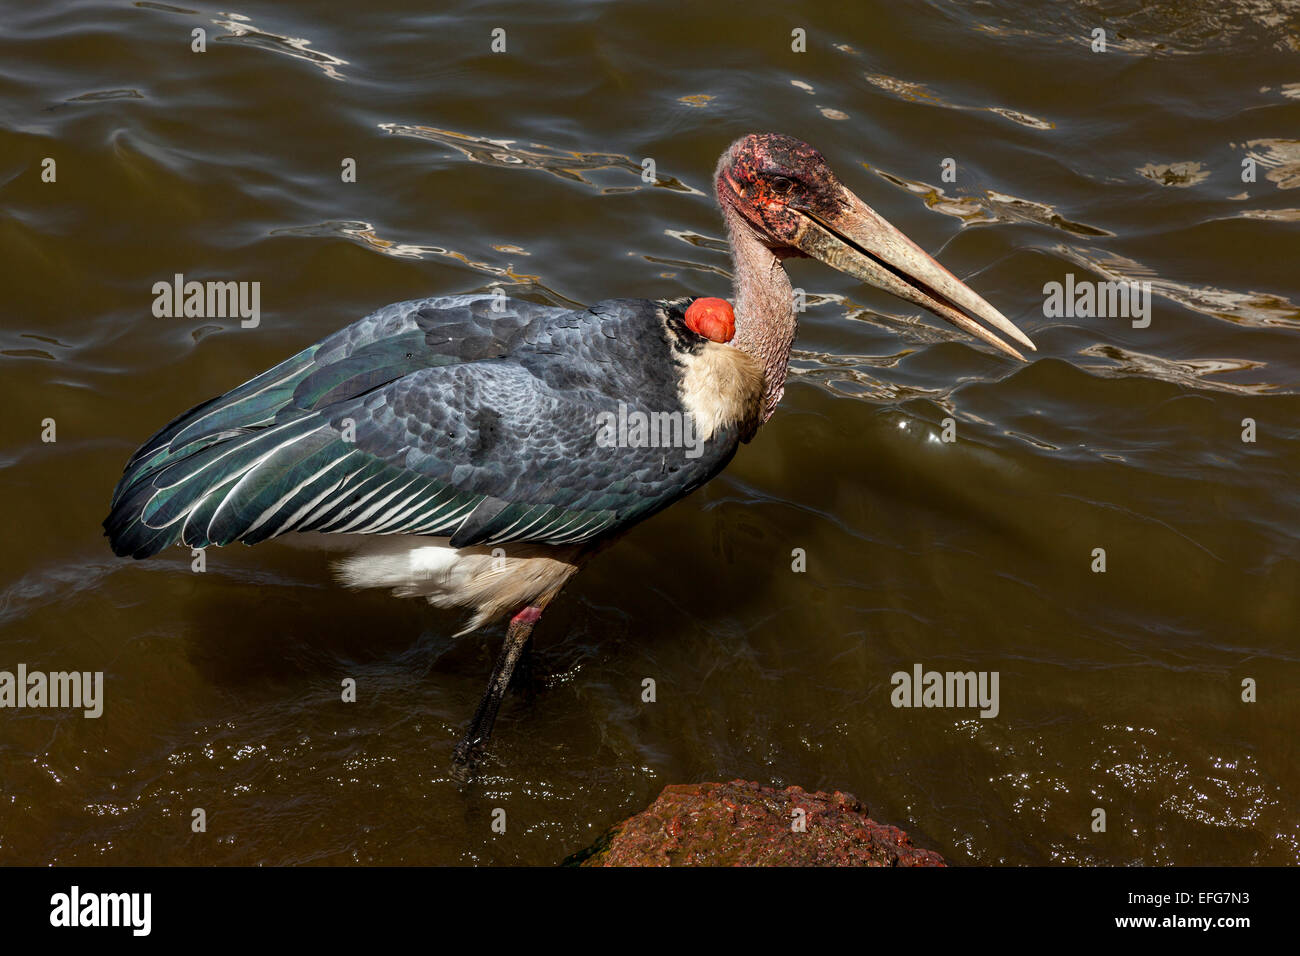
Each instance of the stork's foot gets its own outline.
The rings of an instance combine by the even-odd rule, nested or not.
[[[482,745],[486,744],[487,740],[471,740],[468,734],[455,747],[453,753],[451,773],[452,778],[461,784],[467,784],[473,779],[477,766],[477,760],[486,754],[478,749]]]
[[[487,689],[464,736],[454,749],[452,774],[458,781],[467,782],[472,776],[478,760],[485,756],[500,705],[521,657],[530,643],[532,629],[541,615],[541,607],[529,606],[511,618],[505,641],[496,661]]]

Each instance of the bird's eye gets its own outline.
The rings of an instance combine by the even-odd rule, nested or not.
[[[771,186],[774,192],[780,195],[786,195],[790,193],[794,187],[794,182],[790,179],[786,177],[778,176],[771,181]]]

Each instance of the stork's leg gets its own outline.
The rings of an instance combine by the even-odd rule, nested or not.
[[[518,689],[531,690],[535,677],[535,656],[534,652],[535,642],[530,633],[517,662],[512,680],[514,686]]]
[[[529,606],[511,618],[504,644],[498,656],[486,692],[480,702],[468,730],[453,752],[453,764],[458,775],[463,776],[470,766],[476,750],[481,750],[489,739],[501,703],[519,659],[529,645],[532,630],[541,614],[541,607]]]

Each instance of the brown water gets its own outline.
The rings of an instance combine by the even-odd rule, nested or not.
[[[0,863],[557,863],[672,783],[735,778],[852,791],[919,842],[960,863],[1294,863],[1299,859],[1300,505],[1300,3],[1288,2],[836,4],[834,12],[752,1],[723,16],[704,3],[465,4],[435,14],[427,3],[189,4],[0,2],[1,399],[0,669],[104,671],[104,713],[0,709]],[[720,479],[635,531],[581,573],[539,627],[535,691],[508,698],[481,783],[462,793],[448,777],[450,751],[482,691],[501,632],[453,641],[457,617],[385,596],[336,590],[322,556],[274,544],[209,551],[203,575],[180,549],[144,563],[112,558],[99,526],[125,458],[161,424],[377,307],[401,299],[492,288],[547,302],[728,293],[728,262],[708,183],[717,154],[739,133],[769,128],[815,143],[848,185],[1031,333],[1040,351],[1023,367],[814,262],[791,264],[810,300],[783,408]],[[152,284],[173,277],[261,282],[261,322],[154,318]],[[999,672],[1001,713],[891,707],[892,673],[925,669]],[[1044,283],[1075,279],[1150,281],[1152,322],[1044,316]],[[1109,29],[1108,52],[1088,49],[1094,27]],[[343,678],[358,680],[358,702],[339,702]],[[492,28],[506,29],[507,53],[490,52]],[[342,158],[357,160],[357,182],[341,183]],[[641,182],[642,159],[655,159],[658,183]],[[493,808],[507,810],[506,834],[491,832]],[[644,678],[657,681],[657,703],[640,702]],[[807,53],[791,51],[793,28],[807,30]],[[196,27],[207,30],[207,53],[190,52]],[[1257,703],[1241,701],[1243,678],[1257,681]],[[43,158],[56,159],[56,182],[41,182]],[[959,440],[939,440],[950,415]]]

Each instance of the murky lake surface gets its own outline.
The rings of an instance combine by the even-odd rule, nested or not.
[[[705,4],[355,4],[3,3],[0,34],[1,492],[6,505],[0,567],[0,669],[104,671],[104,713],[0,709],[0,863],[557,863],[673,783],[736,778],[848,791],[956,863],[1294,863],[1300,860],[1300,647],[1300,304],[1300,3],[858,3],[830,13],[759,1],[725,18]],[[459,617],[382,595],[339,591],[321,554],[272,544],[209,551],[203,575],[179,548],[145,563],[113,558],[99,527],[124,460],[163,423],[383,304],[500,286],[535,301],[590,303],[613,296],[729,295],[729,264],[708,180],[719,152],[740,133],[771,128],[810,140],[854,190],[1029,332],[1040,351],[1023,367],[816,262],[792,262],[793,281],[811,295],[782,409],[717,481],[634,531],[576,578],[540,625],[533,691],[508,698],[481,783],[463,793],[448,776],[451,750],[484,687],[502,630],[453,641]],[[153,283],[174,276],[261,282],[261,322],[153,317]],[[999,673],[1000,713],[891,707],[892,673],[924,669]],[[1044,286],[1067,278],[1150,282],[1151,320],[1044,316]],[[358,681],[357,703],[339,701],[345,677]],[[1111,38],[1104,54],[1088,46],[1098,26]],[[206,810],[207,833],[190,832],[193,809]],[[490,52],[495,27],[506,29],[506,53]],[[807,52],[792,52],[792,29],[806,29]],[[507,810],[507,833],[490,830],[496,807]],[[193,29],[206,30],[207,52],[191,52]],[[657,702],[641,703],[643,679],[656,681]]]

